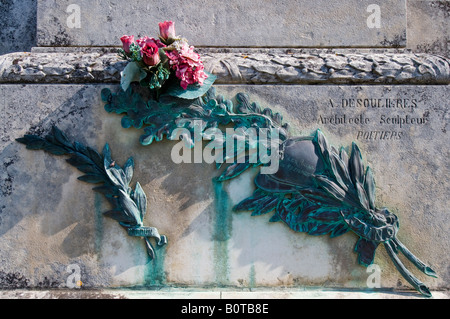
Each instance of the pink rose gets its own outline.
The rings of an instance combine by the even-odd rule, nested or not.
[[[121,37],[121,40],[123,44],[123,48],[126,53],[130,53],[130,46],[134,41],[134,36],[130,36],[124,35],[125,36]]]
[[[159,50],[157,44],[149,42],[145,44],[141,50],[142,55],[144,63],[148,65],[149,66],[153,66],[157,65],[160,61]]]
[[[137,42],[137,43],[141,48],[145,46],[145,44],[152,43],[157,45],[159,49],[160,48],[165,47],[167,46],[165,45],[158,39],[151,38],[147,36],[141,38],[135,41]]]
[[[175,38],[176,36],[175,31],[174,22],[170,21],[165,21],[161,23],[159,23],[160,33],[161,37],[166,40],[171,38]]]

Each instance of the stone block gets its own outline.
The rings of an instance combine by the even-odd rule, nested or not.
[[[216,84],[275,84],[279,83],[300,84],[450,84],[450,59],[441,56],[389,50],[297,49],[265,49],[225,50],[230,52],[225,52],[212,48],[204,48],[199,50],[206,70],[217,76]],[[84,51],[14,53],[2,56],[0,60],[0,83],[64,83],[68,84],[83,83],[120,83],[120,75],[127,62],[120,59],[117,53],[106,52],[99,50],[93,52],[82,52]]]
[[[106,113],[99,95],[103,87],[118,91],[118,85],[11,85],[0,85],[2,141],[0,149],[0,165],[4,168],[0,176],[0,264],[1,278],[16,278],[23,288],[67,287],[68,267],[78,266],[84,288],[145,287],[209,287],[228,286],[238,288],[273,287],[307,287],[312,286],[367,289],[368,274],[365,268],[357,264],[354,247],[357,237],[351,233],[334,238],[296,233],[280,222],[270,224],[268,215],[253,217],[247,212],[232,212],[231,207],[253,192],[256,170],[249,171],[234,180],[220,184],[211,181],[219,173],[212,164],[175,164],[169,155],[175,142],[165,141],[145,147],[138,144],[142,130],[121,128],[121,116]],[[348,149],[353,141],[359,145],[365,163],[373,169],[377,188],[377,206],[387,207],[400,218],[399,238],[413,253],[433,268],[440,275],[438,279],[427,277],[407,264],[413,273],[432,289],[449,289],[449,239],[448,206],[449,190],[448,85],[313,86],[293,85],[216,85],[218,92],[231,100],[239,92],[246,92],[252,100],[281,113],[292,128],[292,136],[310,135],[319,127],[333,146]],[[135,159],[136,167],[133,182],[140,182],[148,197],[148,211],[144,224],[158,228],[160,233],[168,236],[170,243],[156,251],[158,258],[149,262],[143,240],[130,237],[116,222],[101,215],[111,207],[100,194],[93,193],[92,185],[76,180],[80,173],[61,158],[38,151],[31,151],[13,140],[27,133],[43,134],[55,124],[72,138],[99,150],[108,142],[117,163],[123,164],[130,155]],[[411,288],[394,268],[384,249],[379,246],[374,262],[381,267],[381,288]],[[8,284],[0,281],[0,288]]]
[[[176,23],[177,33],[190,40],[192,45],[201,46],[240,47],[404,47],[406,43],[406,9],[405,0],[387,0],[377,1],[376,7],[372,8],[373,1],[367,0],[320,1],[292,0],[275,1],[251,0],[230,0],[225,2],[168,0],[143,2],[135,0],[124,2],[111,0],[91,1],[80,0],[72,1],[38,0],[37,42],[39,46],[121,46],[120,37],[125,34],[156,36],[159,32],[158,23],[169,19]]]
[[[36,30],[37,4],[37,0],[3,0],[0,5],[0,55],[12,52],[23,51],[30,51],[32,47],[36,45]]]
[[[411,0],[407,0],[408,18],[407,47],[416,52],[420,52],[431,53],[444,56],[450,56],[450,30],[448,22],[450,18],[450,1]]]

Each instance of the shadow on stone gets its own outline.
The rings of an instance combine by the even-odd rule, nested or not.
[[[1,2],[0,9],[0,43],[3,43],[0,47],[0,55],[1,55],[13,52],[25,51],[30,52],[32,47],[36,46],[37,18],[37,0],[5,0]]]

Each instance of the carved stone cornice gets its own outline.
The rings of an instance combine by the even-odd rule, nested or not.
[[[227,49],[199,48],[198,51],[202,56],[206,70],[218,76],[216,84],[388,84],[450,84],[450,58],[430,54],[385,50],[330,49],[326,50],[304,49]],[[113,49],[62,50],[46,52],[42,50],[7,54],[0,57],[0,83],[119,83],[120,73],[127,63],[118,58]]]
[[[450,84],[450,59],[444,57],[427,54],[376,52],[351,52],[343,50],[335,51],[331,50],[323,51],[304,51],[300,50],[282,53],[263,52],[250,54],[228,53],[218,53],[202,55],[208,70],[218,76],[222,83],[232,83],[273,84],[277,83],[298,84],[323,84],[328,83],[351,84],[355,83],[370,84]]]

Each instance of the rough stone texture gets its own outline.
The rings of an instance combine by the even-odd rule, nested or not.
[[[225,83],[245,83],[249,84],[268,83],[303,83],[307,84],[324,83],[429,83],[448,83],[450,72],[450,59],[429,55],[405,53],[373,52],[354,52],[342,50],[315,51],[293,50],[284,53],[270,52],[253,52],[204,54],[205,64],[211,72],[218,75],[219,79]]]
[[[442,1],[438,1],[408,0],[407,4],[408,14],[407,47],[411,49],[415,52],[431,53],[449,57],[450,55],[450,29],[449,25],[450,13],[450,1],[446,0]]]
[[[36,21],[37,11],[37,0],[2,0],[0,4],[0,55],[12,52],[23,51],[30,51],[33,46],[36,46],[36,29],[37,25]]]
[[[83,52],[81,53],[70,53],[66,54],[56,53],[14,53],[2,56],[0,59],[0,70],[1,78],[0,82],[7,83],[68,83],[113,82],[117,83],[120,82],[120,73],[126,65],[127,61],[120,61],[116,53],[89,53]]]
[[[209,298],[300,298],[304,297],[359,298],[419,297],[395,269],[382,247],[378,249],[375,261],[382,269],[381,286],[395,292],[407,290],[407,294],[348,294],[346,289],[366,290],[367,270],[358,265],[353,250],[356,239],[352,233],[333,239],[294,233],[281,223],[268,223],[269,216],[252,217],[247,213],[232,213],[230,207],[252,193],[255,170],[223,185],[212,184],[211,178],[219,173],[210,164],[175,165],[169,158],[174,143],[166,141],[144,148],[137,143],[141,131],[121,129],[119,116],[106,114],[99,96],[102,88],[116,89],[124,63],[118,60],[113,48],[66,48],[74,45],[97,46],[118,46],[121,34],[157,35],[159,21],[175,20],[178,31],[200,49],[208,70],[218,75],[218,91],[231,99],[240,90],[249,93],[253,100],[282,113],[291,124],[294,135],[309,135],[319,126],[333,145],[348,147],[356,140],[362,151],[365,162],[373,168],[377,184],[377,205],[387,207],[400,217],[399,238],[419,257],[437,271],[439,279],[427,278],[406,262],[409,269],[434,291],[434,297],[449,297],[449,171],[448,166],[449,90],[448,1],[381,0],[382,29],[368,29],[366,7],[374,1],[289,1],[273,2],[233,0],[221,3],[200,0],[189,3],[188,7],[176,7],[177,1],[128,1],[125,6],[120,1],[7,0],[0,3],[0,54],[29,50],[37,43],[42,46],[27,53],[6,54],[0,58],[0,289],[25,289],[20,291],[0,292],[0,297],[73,298]],[[150,201],[145,223],[169,237],[169,245],[157,251],[158,259],[149,262],[142,240],[129,237],[115,221],[101,217],[101,213],[109,209],[108,203],[87,184],[77,180],[79,173],[61,158],[27,150],[14,140],[26,133],[43,134],[55,123],[71,137],[99,149],[109,141],[115,159],[122,165],[130,155],[137,161],[134,181],[142,184]],[[82,29],[70,29],[67,24],[68,4],[80,4]],[[82,291],[50,290],[66,288],[74,264],[80,268]],[[136,290],[127,293],[89,288],[137,287],[163,290],[147,295]],[[392,120],[414,118],[416,124],[387,124],[386,119]],[[298,291],[310,286],[325,288],[312,293]],[[405,47],[414,51],[375,48]],[[188,286],[194,293],[177,290]],[[269,290],[250,293],[263,286]],[[322,50],[297,48],[317,46]],[[305,86],[318,83],[338,85]],[[394,86],[386,84],[428,84]],[[289,287],[290,291],[279,291],[279,287]],[[225,207],[218,205],[219,198],[225,202]],[[43,289],[34,295],[30,290]],[[218,287],[209,294],[203,292]]]
[[[437,54],[449,57],[449,40],[448,27],[449,1],[412,0],[408,0],[406,4],[407,12],[407,48],[419,53],[424,53]],[[37,0],[6,0],[1,2],[0,7],[0,14],[2,18],[0,20],[0,54],[21,51],[30,51],[31,48],[36,45],[37,13]],[[197,34],[195,34],[193,40],[197,39]],[[222,42],[220,46],[225,45]],[[167,19],[172,18],[168,16]],[[148,28],[155,28],[152,26]]]
[[[234,83],[259,84],[296,83],[306,84],[327,83],[422,84],[433,84],[450,83],[450,60],[444,57],[425,54],[403,52],[351,50],[316,50],[296,49],[284,50],[262,49],[230,50],[198,49],[207,70],[218,76],[217,84]],[[0,83],[120,83],[120,73],[127,63],[118,59],[117,53],[111,53],[109,49],[95,51],[55,52],[14,53],[0,57]]]
[[[255,171],[250,171],[233,181],[220,185],[210,182],[218,173],[211,164],[174,164],[170,159],[171,149],[175,143],[166,141],[147,147],[139,146],[139,130],[120,128],[120,116],[105,113],[99,92],[106,85],[0,85],[2,141],[0,148],[0,163],[4,168],[0,181],[0,269],[5,286],[61,288],[66,286],[68,264],[80,265],[82,285],[87,288],[137,286],[149,287],[170,286],[207,287],[227,286],[236,287],[300,287],[311,286],[366,289],[367,272],[364,267],[357,265],[353,249],[357,238],[350,233],[335,239],[324,236],[311,236],[291,231],[281,223],[268,223],[269,216],[252,217],[247,213],[234,213],[227,209],[218,217],[217,197],[225,198],[229,208],[252,193]],[[232,99],[238,91],[246,91],[253,100],[282,113],[293,128],[293,135],[309,135],[320,126],[332,145],[349,147],[354,140],[361,148],[364,160],[374,171],[377,184],[377,206],[386,206],[399,216],[401,226],[399,237],[415,254],[434,268],[439,275],[438,279],[426,277],[408,265],[411,270],[433,290],[449,288],[449,218],[448,123],[448,86],[300,86],[296,85],[234,86],[218,86],[219,92]],[[110,207],[103,198],[91,191],[92,186],[75,179],[81,175],[61,158],[40,152],[29,151],[13,140],[28,132],[42,134],[55,123],[71,137],[100,150],[107,141],[111,145],[113,156],[120,165],[131,155],[136,161],[135,181],[142,183],[149,200],[149,209],[145,224],[156,227],[170,239],[166,248],[157,250],[158,259],[149,263],[142,240],[129,237],[116,222],[100,215]],[[408,285],[395,269],[381,246],[374,261],[382,268],[381,284],[383,288],[409,289]],[[424,124],[380,124],[383,115],[393,118],[397,116],[424,119]],[[344,116],[348,124],[331,124],[323,120]],[[361,117],[370,119],[368,124],[353,124],[349,120]],[[392,101],[391,108],[382,107],[386,100]],[[377,107],[362,107],[366,100]]]
[[[281,47],[401,47],[406,46],[406,9],[405,0],[378,0],[383,20],[379,28],[368,28],[367,21],[371,13],[366,10],[373,1],[369,0],[316,1],[302,0],[293,1],[231,0],[225,2],[168,0],[146,1],[131,0],[123,7],[119,1],[111,0],[92,1],[82,0],[38,0],[38,14],[37,41],[39,46],[116,46],[119,42],[119,37],[125,34],[156,36],[159,31],[157,23],[166,20],[171,20],[176,23],[177,33],[189,39],[194,46]],[[81,14],[80,28],[70,28],[67,19],[72,19],[71,12],[66,10],[71,3],[79,6]]]
[[[141,300],[145,299],[148,305],[149,301],[154,303],[155,306],[161,304],[161,299],[165,299],[173,305],[172,299],[183,300],[197,300],[195,304],[199,303],[203,304],[201,300],[207,299],[214,300],[228,300],[232,303],[235,299],[255,299],[266,300],[273,299],[277,300],[282,299],[292,299],[294,303],[289,304],[295,308],[299,299],[421,299],[421,296],[415,295],[408,291],[397,291],[393,293],[390,291],[367,291],[306,289],[284,288],[275,290],[271,289],[241,289],[237,291],[228,289],[197,289],[193,290],[184,288],[178,289],[168,288],[170,289],[160,289],[156,291],[148,291],[116,289],[112,290],[105,289],[99,290],[48,290],[32,291],[26,290],[0,291],[0,299],[137,299]],[[433,299],[449,299],[450,296],[448,291],[433,291]],[[167,311],[173,311],[174,314],[179,314],[181,307],[175,308],[170,307]],[[274,310],[269,307],[269,313]],[[216,313],[221,313],[218,309]]]

